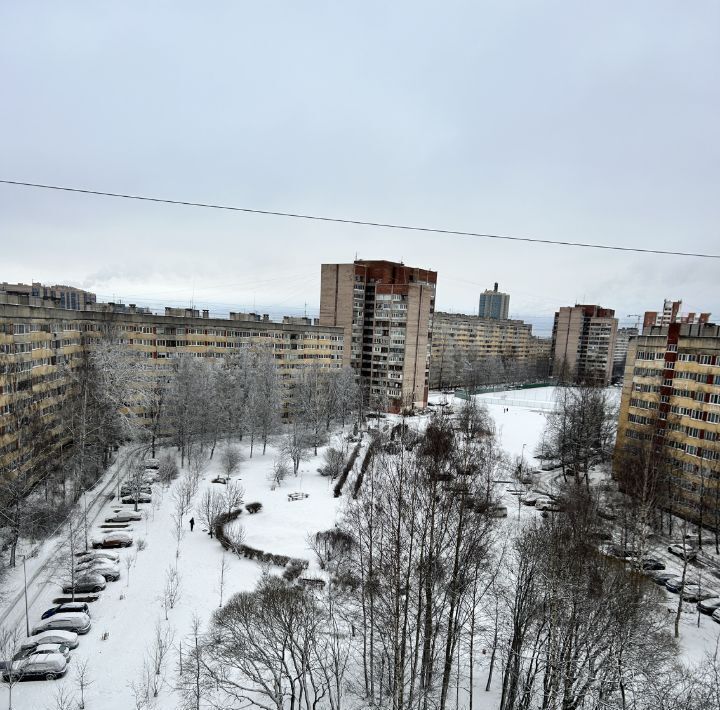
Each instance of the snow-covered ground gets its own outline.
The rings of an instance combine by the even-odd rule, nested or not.
[[[139,553],[135,547],[120,551],[122,578],[111,584],[92,607],[93,627],[73,653],[70,671],[64,679],[53,682],[26,682],[14,687],[15,710],[54,710],[56,692],[63,686],[74,692],[73,666],[87,658],[93,683],[87,691],[86,707],[107,710],[128,710],[135,707],[130,682],[138,678],[157,623],[173,628],[176,648],[168,663],[168,686],[159,694],[157,710],[175,710],[178,699],[170,685],[174,676],[180,643],[188,636],[195,615],[204,627],[220,600],[221,546],[197,525],[192,533],[186,528],[178,564],[181,581],[181,597],[166,622],[161,603],[167,570],[175,564],[175,543],[171,518],[173,485],[164,491],[159,505],[147,507],[147,519],[133,524],[134,539],[144,538],[148,547]],[[344,497],[334,498],[330,482],[317,473],[324,451],[300,465],[300,475],[272,491],[267,476],[276,453],[272,445],[263,457],[256,451],[253,459],[248,459],[248,446],[241,446],[246,459],[235,478],[245,487],[245,502],[259,501],[264,505],[261,512],[251,516],[244,512],[240,519],[246,531],[246,544],[268,552],[313,560],[307,537],[318,531],[332,527]],[[517,391],[479,396],[494,419],[500,441],[511,457],[524,455],[531,467],[540,463],[533,457],[542,438],[548,408],[540,405],[553,402],[552,387],[523,391],[520,399]],[[682,620],[681,643],[686,661],[701,661],[705,652],[713,650],[720,633],[720,625],[703,615],[697,628],[698,614],[689,603]],[[253,589],[262,570],[259,564],[227,553],[224,592],[225,600],[236,592]],[[504,497],[510,515],[499,523],[507,529],[507,539],[540,513],[530,506],[518,506],[518,498],[505,490]],[[30,610],[31,625],[53,601],[58,588],[52,586],[30,590],[39,597]],[[494,693],[485,694],[483,662],[488,656],[478,658],[477,708],[493,708],[498,704]],[[209,482],[220,472],[217,456],[205,471],[196,503],[207,486],[221,486]],[[679,569],[679,564],[658,543],[657,556],[667,561],[668,569]],[[433,393],[432,401],[447,401],[457,410],[463,401]],[[422,429],[429,417],[425,416],[409,419],[411,425]],[[287,497],[290,492],[308,493],[308,498],[290,502]],[[108,502],[100,519],[122,506]],[[558,474],[543,474],[543,484],[551,486]],[[124,560],[137,556],[128,578]],[[668,592],[668,612],[677,604],[677,597]],[[6,703],[7,688],[0,688],[0,703]],[[393,425],[394,416],[380,422],[381,427]],[[186,515],[186,524],[192,514],[198,522],[196,510]],[[318,572],[311,567],[309,576]]]

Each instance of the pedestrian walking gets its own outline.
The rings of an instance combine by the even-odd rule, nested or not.
[[[194,518],[194,517],[190,517],[192,518],[189,520],[190,529],[192,533],[194,526],[195,523]]]

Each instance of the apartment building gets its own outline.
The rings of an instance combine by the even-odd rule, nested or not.
[[[665,298],[662,311],[646,311],[644,314],[643,325],[643,329],[653,326],[666,326],[672,323],[682,323],[691,324],[708,322],[710,318],[710,313],[681,313],[682,304],[682,300],[674,301]]]
[[[618,321],[614,316],[614,310],[605,308],[598,305],[576,304],[575,306],[561,307],[555,314],[552,337],[553,374],[561,380],[602,384],[608,384],[611,380],[616,336]]]
[[[481,293],[479,300],[478,318],[507,320],[509,311],[509,294],[498,291],[498,283],[495,281],[493,290],[486,290]]]
[[[372,405],[397,413],[406,407],[425,407],[428,399],[431,334],[437,277],[436,272],[387,261],[357,260],[350,264],[322,264],[321,271],[320,325],[324,327],[341,327],[344,334],[344,348],[343,363],[352,367],[358,375]]]
[[[654,466],[660,466],[667,474],[670,486],[665,497],[667,507],[687,519],[715,528],[720,520],[720,326],[707,322],[683,323],[675,321],[663,326],[649,324],[629,345],[614,458],[615,474],[619,476],[628,470],[628,461],[649,453],[654,459]]]
[[[624,372],[630,340],[638,335],[638,329],[634,327],[617,328],[613,357],[613,380],[621,378]]]
[[[63,285],[47,286],[35,281],[31,284],[1,282],[0,287],[0,294],[12,296],[31,297],[51,301],[60,308],[79,310],[97,302],[97,297],[94,293],[74,287]]]
[[[503,320],[460,314],[437,312],[433,315],[430,373],[430,387],[434,389],[448,387],[465,386],[467,378],[467,368],[492,358],[519,364],[529,363],[534,357],[535,345],[531,325],[519,320]]]
[[[310,319],[287,318],[279,323],[257,314],[234,313],[228,318],[210,318],[207,311],[200,312],[195,309],[166,309],[165,315],[156,315],[146,309],[116,304],[91,304],[84,310],[61,309],[52,301],[29,295],[0,294],[0,463],[11,470],[26,460],[19,433],[9,426],[11,411],[21,403],[31,401],[38,416],[46,421],[44,428],[59,446],[61,428],[57,421],[73,368],[78,365],[94,341],[109,334],[116,341],[143,355],[147,362],[149,377],[165,378],[176,367],[178,357],[224,358],[245,348],[269,348],[274,354],[281,376],[288,382],[295,370],[316,363],[323,367],[338,368],[342,366],[344,333],[342,328],[321,326]]]

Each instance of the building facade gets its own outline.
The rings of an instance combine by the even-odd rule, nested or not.
[[[467,385],[468,371],[473,365],[494,360],[516,364],[527,364],[533,359],[535,345],[531,325],[518,320],[502,320],[459,314],[436,312],[433,317],[430,374],[430,387],[434,389],[449,387],[461,387]]]
[[[12,296],[31,297],[53,302],[58,307],[66,309],[79,310],[97,302],[97,294],[74,287],[62,285],[47,286],[37,282],[30,284],[19,283],[11,284],[3,281],[0,285],[0,294]]]
[[[493,289],[483,291],[480,296],[479,301],[478,318],[507,320],[509,311],[509,294],[503,293],[498,291],[498,283],[496,282]]]
[[[665,298],[662,311],[657,312],[653,311],[644,312],[643,329],[655,326],[667,326],[673,323],[684,323],[688,324],[703,323],[709,322],[710,317],[710,313],[681,313],[682,300],[674,301]]]
[[[342,328],[321,326],[308,319],[286,318],[281,324],[255,314],[234,313],[230,319],[210,318],[208,312],[191,309],[166,309],[166,315],[155,315],[146,309],[116,304],[91,304],[84,310],[60,309],[55,302],[36,297],[0,294],[0,468],[11,470],[23,465],[28,453],[11,415],[28,402],[32,403],[33,416],[54,444],[61,446],[62,426],[58,420],[74,367],[78,366],[95,341],[110,334],[114,342],[124,345],[145,357],[147,376],[165,379],[176,368],[179,357],[224,358],[247,348],[266,348],[273,352],[281,378],[289,383],[294,371],[312,364],[333,368],[342,367],[344,333]]]
[[[630,342],[624,380],[614,462],[615,476],[619,477],[643,456],[649,457],[653,466],[662,469],[668,486],[663,496],[663,506],[694,522],[717,528],[720,517],[720,326],[709,323],[688,323],[672,322],[665,326],[647,325],[642,333]]]
[[[614,316],[614,310],[595,305],[577,305],[569,307],[561,307],[555,314],[552,337],[553,375],[563,381],[585,382],[603,385],[610,384],[614,358],[614,350],[618,321]]]
[[[320,324],[324,327],[341,327],[344,334],[344,350],[343,363],[352,367],[357,374],[372,406],[398,412],[407,407],[425,407],[428,399],[430,353],[437,274],[433,271],[411,267],[396,262],[356,260],[353,264],[322,264],[321,272]]]
[[[617,328],[613,358],[613,380],[619,379],[623,376],[625,367],[630,340],[638,335],[638,329],[634,327],[629,327],[625,328]]]

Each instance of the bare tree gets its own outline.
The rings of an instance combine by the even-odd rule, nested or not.
[[[283,480],[285,480],[291,473],[290,465],[286,456],[281,455],[273,461],[272,467],[268,473],[268,479],[273,487],[281,485]]]
[[[220,462],[221,468],[226,476],[229,477],[238,470],[242,461],[242,455],[238,447],[231,445],[226,445],[222,451],[220,457]]]
[[[165,620],[168,620],[168,614],[169,610],[174,608],[181,595],[181,578],[176,568],[171,565],[166,571],[162,602],[165,613]]]
[[[223,597],[225,585],[225,576],[227,569],[228,565],[224,549],[221,558],[220,564],[219,587],[219,607],[222,607],[223,603]]]
[[[214,488],[207,488],[203,493],[196,509],[199,520],[206,528],[209,535],[213,538],[214,530],[218,518],[226,509],[226,503],[225,496]]]
[[[127,579],[126,586],[129,587],[130,583],[130,572],[132,568],[135,564],[137,560],[137,551],[132,554],[127,554],[124,561],[126,568]]]
[[[222,494],[224,511],[230,514],[234,510],[241,507],[243,503],[245,492],[244,487],[235,482],[231,482],[226,485]]]
[[[20,649],[22,637],[22,634],[17,626],[13,628],[2,628],[0,631],[0,658],[4,659],[11,664]],[[4,678],[5,684],[8,689],[8,710],[13,710],[13,691],[16,685],[22,680],[23,676],[22,666],[9,669],[11,671],[4,674]]]
[[[81,710],[85,710],[85,694],[88,688],[95,682],[91,677],[89,666],[89,661],[87,658],[79,660],[74,664],[74,682],[79,694],[78,708]]]

